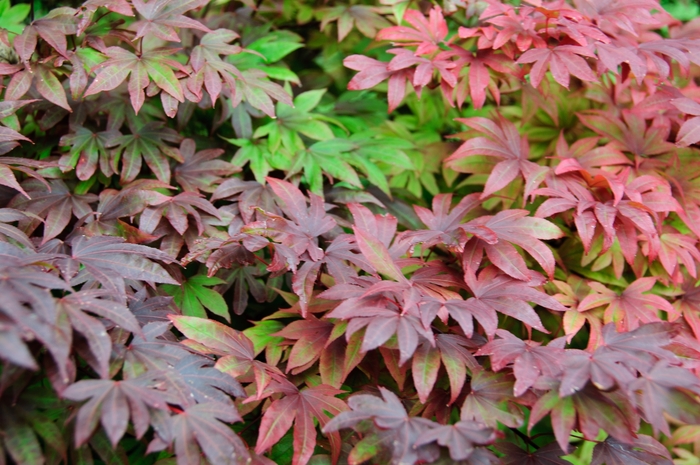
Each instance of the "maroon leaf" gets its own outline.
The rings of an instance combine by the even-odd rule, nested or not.
[[[498,443],[495,447],[500,452],[506,455],[502,458],[504,465],[567,465],[569,462],[560,457],[566,454],[555,444],[550,444],[542,447],[532,452],[526,451],[514,444]]]
[[[47,186],[37,180],[28,180],[23,185],[32,198],[15,197],[11,203],[13,207],[37,216],[27,218],[20,222],[20,227],[28,233],[33,232],[41,223],[38,218],[44,219],[44,227],[43,244],[62,233],[68,225],[72,217],[81,219],[94,212],[89,204],[97,200],[93,194],[79,195],[74,195],[62,180],[51,180]]]
[[[137,438],[141,438],[147,430],[150,423],[149,412],[151,408],[160,410],[167,409],[167,405],[163,397],[162,392],[157,390],[158,382],[157,376],[147,374],[140,377],[121,381],[105,380],[82,380],[68,387],[63,393],[63,397],[75,401],[89,400],[79,408],[76,420],[75,439],[76,447],[80,447],[90,438],[99,419],[114,448],[126,431],[130,417],[135,429]]]
[[[475,355],[490,355],[493,371],[499,371],[511,363],[516,380],[514,387],[515,397],[523,395],[527,389],[531,387],[542,377],[549,379],[556,379],[561,373],[561,360],[564,354],[563,346],[565,341],[561,339],[552,341],[546,346],[541,346],[533,341],[525,341],[504,330],[497,330],[496,334],[501,337],[483,345]]]
[[[417,447],[435,441],[439,444],[449,448],[451,458],[456,461],[465,460],[469,458],[477,445],[489,445],[495,440],[496,435],[494,430],[478,423],[464,421],[460,421],[452,425],[442,425],[427,431],[421,437],[416,443]]]
[[[596,445],[593,451],[591,465],[670,465],[673,463],[670,455],[667,449],[655,439],[646,435],[640,435],[630,443],[626,443],[620,442],[611,437]]]
[[[240,169],[229,163],[218,158],[225,152],[221,149],[208,149],[196,152],[195,142],[191,139],[183,139],[180,145],[180,153],[184,161],[175,168],[174,173],[175,180],[185,191],[197,193],[200,191],[210,193],[214,192],[217,186],[223,181],[223,177],[227,177],[240,170]]]
[[[495,428],[499,422],[509,427],[517,428],[524,422],[523,408],[514,402],[513,393],[514,382],[510,376],[502,373],[495,373],[484,370],[476,370],[472,375],[471,390],[464,403],[461,410],[461,419],[465,421],[476,421]]]
[[[167,443],[174,442],[174,449],[178,459],[178,463],[189,465],[195,465],[201,462],[201,450],[211,463],[229,465],[245,462],[249,456],[247,448],[243,442],[232,430],[228,424],[242,420],[233,405],[222,405],[218,403],[203,403],[187,407],[184,411],[169,418],[168,423],[168,434],[160,439]]]

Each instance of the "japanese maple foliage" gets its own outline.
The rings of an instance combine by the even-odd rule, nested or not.
[[[26,4],[0,1],[0,464],[364,464],[691,464],[700,454],[700,248],[700,22],[675,20],[654,0],[444,1],[117,0]]]

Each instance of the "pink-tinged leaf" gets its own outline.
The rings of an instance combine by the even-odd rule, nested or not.
[[[56,76],[45,66],[39,66],[36,68],[37,76],[34,82],[38,92],[45,98],[51,102],[71,112],[72,110],[68,103],[64,88]]]
[[[255,356],[252,342],[242,333],[215,321],[206,319],[179,315],[169,315],[170,320],[172,321],[175,327],[187,337],[211,349],[213,353],[221,355],[231,355],[243,360],[252,360]]]
[[[450,399],[450,404],[454,403],[461,393],[463,387],[466,380],[467,370],[467,366],[471,370],[478,368],[478,363],[469,349],[471,344],[469,340],[461,336],[450,334],[436,335],[436,344],[440,352],[442,363],[449,377],[451,394]]]
[[[677,134],[677,145],[682,146],[687,146],[695,144],[700,141],[700,117],[694,117],[684,122]]]
[[[340,388],[346,377],[346,351],[349,345],[341,338],[339,338],[329,344],[321,353],[319,363],[319,370],[322,382],[335,388]]]
[[[24,141],[31,142],[31,140],[14,130],[6,127],[0,127],[0,143],[19,141]]]
[[[484,198],[504,188],[517,177],[520,171],[520,165],[518,161],[508,160],[496,164],[484,187],[482,198]]]
[[[346,67],[360,72],[352,78],[348,85],[348,90],[359,90],[371,88],[392,76],[392,72],[387,70],[387,64],[371,58],[360,55],[352,55],[344,59],[343,63]]]
[[[682,112],[688,115],[696,116],[700,116],[700,103],[697,102],[689,98],[677,98],[670,101],[670,103]]]
[[[256,453],[260,454],[275,445],[294,423],[294,454],[292,464],[301,465],[306,464],[313,453],[316,442],[316,429],[314,425],[314,419],[318,420],[322,427],[328,423],[330,415],[335,416],[347,409],[344,402],[334,396],[343,392],[324,384],[300,390],[284,379],[278,388],[285,396],[273,402],[266,410],[260,425],[259,434],[255,449]],[[333,456],[337,457],[340,452],[340,436],[336,433],[329,433]]]
[[[295,397],[285,397],[276,401],[269,407],[266,410],[260,425],[260,433],[258,437],[255,449],[256,453],[260,454],[270,448],[279,441],[280,438],[291,428],[296,415],[297,403]]]
[[[522,408],[513,402],[513,379],[505,374],[479,370],[472,373],[471,390],[464,403],[461,410],[461,420],[482,422],[488,426],[497,427],[499,422],[509,427],[518,427],[522,425],[524,417]]]
[[[299,189],[289,182],[269,177],[265,179],[277,196],[283,201],[289,216],[300,224],[307,215],[307,204],[306,199]]]
[[[485,249],[487,256],[492,263],[508,275],[521,280],[525,281],[529,279],[527,266],[524,260],[512,245],[504,242],[486,246]]]
[[[438,373],[440,366],[440,351],[426,342],[419,346],[413,357],[412,368],[412,373],[414,384],[418,393],[420,402],[425,403],[432,390],[437,378]]]
[[[569,87],[569,74],[573,75],[578,78],[585,81],[595,81],[596,77],[585,60],[580,56],[595,57],[592,51],[584,47],[569,45],[562,45],[553,49],[545,48],[537,48],[526,51],[518,60],[517,63],[534,63],[530,72],[530,79],[533,87],[538,87],[544,77],[547,64],[555,80],[561,85],[567,88]]]
[[[539,218],[526,217],[529,213],[525,210],[505,210],[491,217],[480,217],[460,227],[469,233],[475,227],[483,227],[495,234],[499,240],[494,244],[483,244],[484,249],[492,262],[504,271],[517,279],[528,280],[528,272],[523,259],[509,243],[518,245],[531,255],[542,267],[551,278],[553,276],[555,263],[553,254],[545,244],[539,241],[562,237],[563,234],[559,228],[550,222]],[[476,241],[473,237],[470,241]]]
[[[355,227],[353,227],[358,246],[363,255],[372,265],[378,272],[398,282],[407,282],[407,280],[390,255],[385,245],[369,234]]]

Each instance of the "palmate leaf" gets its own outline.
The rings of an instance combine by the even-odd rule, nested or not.
[[[172,370],[166,371],[166,376],[173,386],[185,386],[185,390],[172,398],[177,399],[177,403],[182,406],[188,406],[197,403],[215,402],[231,406],[232,401],[230,396],[245,397],[246,393],[235,378],[213,367],[214,363],[210,358],[197,355],[188,355],[179,360]]]
[[[107,145],[108,148],[115,148],[115,159],[113,166],[117,167],[119,158],[121,157],[121,182],[126,184],[134,180],[140,174],[143,159],[151,170],[161,182],[166,183],[170,182],[171,172],[169,161],[166,157],[172,158],[180,162],[184,161],[176,149],[166,144],[166,142],[176,143],[181,140],[181,136],[174,130],[166,127],[163,122],[149,122],[137,129],[133,129],[131,134],[122,135],[111,139]]]
[[[276,112],[273,99],[288,106],[292,105],[292,98],[281,86],[268,80],[268,71],[270,77],[276,78],[273,68],[265,66],[261,63],[246,67],[239,54],[244,50],[239,46],[228,44],[239,36],[236,32],[226,29],[218,29],[203,36],[199,43],[192,51],[190,62],[194,71],[187,80],[187,87],[198,102],[202,97],[202,89],[205,88],[214,106],[221,93],[230,99],[223,101],[226,108],[224,118],[231,116],[231,110],[239,106],[244,99],[251,107],[261,110],[270,117],[274,117]],[[276,61],[281,57],[271,56],[275,53],[268,49],[255,50],[256,44],[270,41],[284,49],[281,31],[276,31],[250,45],[252,53],[263,52],[270,61]],[[300,44],[291,43],[289,51],[299,48]],[[250,116],[244,111],[245,118],[250,126]],[[226,55],[227,61],[222,60],[219,55]],[[286,107],[278,105],[277,111]],[[238,135],[242,131],[236,130]],[[274,40],[276,35],[279,41]],[[236,122],[234,117],[234,127]]]
[[[294,98],[293,105],[280,102],[276,106],[276,119],[256,129],[253,137],[258,138],[267,136],[271,152],[277,152],[281,146],[292,153],[306,147],[301,138],[301,134],[315,141],[331,140],[334,134],[327,122],[331,122],[340,125],[340,123],[320,114],[311,112],[320,102],[325,93],[324,89],[303,92]]]
[[[75,437],[75,443],[78,448],[89,439],[97,425],[98,418],[113,447],[118,443],[126,431],[130,419],[134,426],[137,438],[141,438],[148,429],[150,422],[149,409],[163,410],[168,408],[162,392],[157,389],[159,382],[159,375],[149,373],[139,377],[120,381],[106,379],[100,380],[82,380],[68,387],[62,394],[64,398],[75,401],[88,401],[80,407],[76,418]]]
[[[432,210],[417,205],[413,207],[416,213],[423,223],[428,226],[429,230],[407,231],[401,238],[412,243],[421,242],[427,247],[440,243],[454,247],[459,245],[458,227],[468,212],[477,207],[479,203],[479,194],[470,194],[462,198],[457,205],[451,208],[452,200],[452,194],[439,194],[433,197]]]
[[[548,66],[556,82],[568,89],[569,85],[570,74],[584,81],[595,81],[597,77],[583,57],[596,58],[595,54],[587,47],[572,45],[562,45],[551,49],[547,48],[541,49],[532,49],[527,51],[518,59],[517,63],[534,63],[530,71],[530,82],[534,87],[538,87],[545,75]]]
[[[465,400],[461,410],[461,419],[467,421],[476,421],[495,428],[501,423],[512,428],[520,427],[524,420],[524,408],[516,403],[513,394],[514,379],[505,373],[495,373],[481,369],[472,371],[472,378],[470,384],[471,391]]]
[[[612,437],[609,438],[594,447],[591,464],[592,465],[670,465],[675,462],[671,461],[671,456],[666,447],[651,436],[644,435],[640,435],[627,443],[619,441]]]
[[[37,46],[39,36],[61,55],[65,56],[67,52],[67,45],[66,36],[71,35],[76,33],[76,20],[75,16],[76,10],[68,7],[52,9],[46,16],[32,22],[29,26],[25,27],[21,34],[15,39],[14,44],[15,49],[22,60],[26,62],[30,60]]]
[[[502,117],[496,122],[480,117],[469,118],[456,120],[469,127],[479,134],[484,134],[488,137],[475,137],[468,140],[444,161],[455,171],[473,172],[468,166],[461,169],[459,161],[465,158],[476,156],[496,157],[503,160],[496,164],[488,178],[482,194],[482,199],[505,187],[521,174],[525,180],[524,198],[527,198],[545,178],[548,168],[529,161],[529,145],[527,137],[521,137],[515,125]]]
[[[308,184],[311,191],[318,195],[323,194],[323,173],[330,178],[345,182],[357,188],[362,188],[361,181],[352,165],[358,163],[353,161],[353,156],[344,154],[355,147],[351,142],[341,139],[331,139],[315,143],[306,149],[295,152],[289,170],[289,176],[303,172],[305,180]],[[366,163],[359,166],[365,169],[373,169]]]
[[[106,176],[110,176],[113,174],[110,154],[106,147],[107,142],[120,135],[117,131],[108,131],[94,132],[87,128],[83,127],[78,127],[74,133],[63,136],[58,145],[71,147],[69,153],[62,156],[59,162],[59,167],[65,172],[75,168],[78,179],[83,180],[89,179],[96,171],[99,165],[100,171]]]
[[[338,43],[342,41],[355,26],[362,34],[371,39],[374,39],[378,29],[383,29],[392,25],[379,14],[381,12],[380,8],[363,5],[354,5],[349,7],[341,6],[326,8],[319,11],[318,15],[321,20],[321,30],[323,30],[332,22],[337,21],[337,29]]]
[[[72,193],[66,184],[59,179],[49,181],[48,186],[38,180],[33,179],[24,182],[23,186],[31,198],[15,197],[9,205],[20,210],[33,214],[20,222],[20,228],[30,234],[43,222],[39,220],[44,219],[43,244],[59,235],[65,230],[72,218],[82,219],[94,211],[89,204],[97,200],[94,194],[77,195]]]
[[[129,76],[128,90],[134,111],[137,115],[146,100],[145,90],[152,81],[161,90],[180,102],[184,102],[184,96],[182,88],[172,69],[184,70],[180,64],[166,57],[173,53],[175,49],[158,49],[148,50],[138,56],[120,47],[110,47],[104,50],[109,59],[96,67],[97,73],[95,79],[85,92],[85,97],[112,90],[119,86]],[[163,4],[167,2],[148,2],[148,5]]]
[[[120,303],[101,298],[109,293],[104,291],[86,290],[71,294],[58,300],[57,305],[58,321],[67,320],[73,328],[86,339],[90,356],[87,361],[102,378],[106,378],[108,374],[110,356],[112,349],[112,342],[106,331],[105,324],[89,314],[95,314],[114,323],[124,329],[137,335],[141,335],[141,329],[136,319],[130,311]],[[71,335],[69,330],[65,336],[70,346],[71,340]]]
[[[175,28],[189,28],[209,32],[208,28],[200,22],[191,18],[184,16],[183,13],[203,6],[208,2],[205,0],[184,0],[166,1],[160,0],[145,2],[141,0],[134,0],[133,5],[136,10],[144,19],[136,22],[137,31],[135,39],[141,38],[147,35],[151,34],[165,41],[181,42],[177,34]]]
[[[540,397],[532,408],[528,429],[532,429],[545,415],[549,414],[556,439],[561,450],[567,450],[571,431],[575,429],[581,432],[586,439],[593,441],[601,429],[607,432],[618,440],[628,443],[634,440],[635,435],[631,432],[638,430],[640,420],[632,403],[619,392],[606,393],[598,390],[590,384],[570,396],[560,398],[557,390],[552,390]]]
[[[493,371],[499,371],[511,363],[516,381],[514,388],[514,396],[521,396],[527,389],[531,387],[542,377],[548,379],[555,379],[560,375],[562,367],[559,365],[564,354],[563,348],[565,340],[560,338],[552,341],[546,346],[541,346],[533,341],[522,340],[505,330],[499,330],[495,333],[501,338],[490,341],[479,349],[475,355],[489,355]]]
[[[65,90],[54,68],[40,63],[33,62],[30,64],[25,64],[25,69],[13,75],[8,87],[6,94],[9,99],[14,100],[18,100],[30,91],[32,85],[40,95],[48,101],[64,109],[70,113],[72,110],[68,102]]]
[[[392,464],[415,463],[419,460],[433,461],[438,454],[435,445],[429,443],[421,446],[416,445],[417,441],[422,438],[423,434],[434,426],[433,422],[424,418],[408,416],[403,405],[400,400],[394,393],[383,387],[379,387],[381,397],[367,394],[360,394],[350,397],[348,404],[351,410],[337,415],[323,428],[325,432],[336,432],[341,429],[353,427],[363,420],[372,419],[373,423],[379,428],[386,431],[382,439],[381,435],[379,442],[383,442],[391,450]]]
[[[158,205],[168,200],[168,196],[161,193],[160,189],[171,189],[169,185],[156,180],[148,179],[143,179],[135,181],[119,190],[105,189],[101,193],[94,217],[88,216],[79,231],[88,236],[115,236],[127,238],[134,243],[144,242],[141,237],[143,233],[136,228],[129,225],[124,219],[136,216],[149,206]],[[147,240],[155,240],[151,236],[146,236]]]
[[[544,219],[529,217],[527,210],[505,210],[493,216],[481,216],[459,227],[466,232],[475,235],[464,244],[464,260],[469,259],[468,266],[476,268],[481,261],[484,251],[492,263],[505,273],[514,278],[526,281],[530,280],[528,269],[524,261],[512,244],[519,246],[534,258],[552,279],[555,265],[553,252],[541,241],[560,238],[563,234],[559,227]]]
[[[621,118],[609,113],[597,110],[590,110],[579,115],[581,122],[599,135],[611,140],[610,147],[632,154],[638,162],[643,157],[660,155],[674,150],[674,145],[668,141],[670,126],[654,125],[649,126],[645,120],[632,112],[626,111],[622,113]]]
[[[332,230],[336,225],[336,221],[326,213],[323,198],[311,193],[309,199],[309,207],[306,206],[306,199],[299,189],[290,183],[273,178],[267,178],[267,181],[274,192],[282,202],[282,208],[284,212],[291,220],[271,215],[267,220],[250,224],[243,228],[241,232],[255,234],[260,227],[260,234],[265,235],[287,247],[294,256],[286,258],[299,260],[302,256],[316,262],[324,257],[323,249],[318,246],[319,242],[318,237]]]
[[[441,445],[449,448],[451,458],[456,461],[466,460],[471,456],[474,451],[476,446],[492,444],[496,438],[496,434],[494,430],[478,423],[465,421],[460,421],[452,425],[441,425],[426,432],[419,438],[415,445],[419,447],[434,441]]]
[[[404,313],[392,306],[371,306],[375,302],[354,298],[347,300],[326,315],[327,317],[348,320],[348,327],[346,331],[346,338],[349,342],[351,335],[366,327],[359,352],[363,353],[381,346],[389,340],[393,335],[397,335],[397,342],[400,355],[399,365],[402,365],[413,356],[420,343],[426,340],[431,346],[434,342],[434,336],[431,330],[426,330],[416,312],[409,310]],[[380,305],[384,303],[380,301]]]
[[[319,320],[311,314],[307,314],[306,319],[295,321],[287,325],[280,331],[274,334],[279,336],[295,341],[289,356],[287,364],[287,372],[298,373],[302,371],[320,358],[322,352],[331,341],[330,339],[334,326],[331,322],[324,320]]]
[[[79,267],[74,266],[67,268],[73,270],[68,276],[77,281],[83,279],[92,279],[100,283],[103,287],[119,296],[125,295],[125,288],[124,279],[128,279],[169,284],[178,284],[161,265],[150,260],[160,260],[168,263],[172,262],[173,258],[156,249],[135,244],[126,243],[123,238],[102,236],[90,238],[80,236],[73,240],[69,264],[81,264],[85,268],[76,276]]]
[[[193,405],[188,407],[183,411],[169,418],[166,431],[159,431],[162,440],[168,444],[173,442],[178,465],[200,465],[202,452],[211,463],[226,465],[242,465],[249,462],[249,453],[242,440],[232,430],[227,424],[242,421],[240,416],[233,405],[224,405],[212,402]]]
[[[244,334],[229,327],[215,321],[201,318],[176,315],[170,315],[169,317],[177,329],[194,342],[199,352],[215,354],[222,357],[216,363],[215,368],[234,377],[240,376],[251,372],[255,376],[257,393],[255,399],[259,400],[262,396],[265,389],[273,379],[284,379],[284,375],[278,370],[262,362],[255,360],[256,355],[253,344]],[[183,344],[187,345],[189,343],[186,339]]]
[[[659,430],[668,436],[672,434],[664,414],[687,423],[696,424],[700,419],[700,408],[695,401],[695,394],[700,392],[700,383],[694,373],[687,369],[670,365],[668,361],[659,361],[648,372],[642,373],[640,377],[633,382],[629,388],[639,393],[639,399],[646,421],[652,424],[655,435]]]
[[[481,270],[477,278],[468,267],[465,272],[465,280],[473,296],[465,301],[451,300],[446,302],[445,307],[448,312],[460,325],[469,337],[473,331],[472,317],[476,318],[489,336],[493,336],[497,328],[497,312],[510,316],[523,322],[529,326],[546,333],[546,329],[542,325],[540,318],[534,310],[527,302],[532,302],[555,311],[563,311],[567,309],[550,296],[535,289],[538,281],[536,277],[529,283],[517,280],[498,272],[494,266]]]
[[[271,405],[266,409],[262,419],[255,451],[259,454],[267,450],[285,434],[294,423],[293,443],[294,453],[292,465],[301,465],[307,463],[313,452],[316,442],[316,430],[314,424],[314,418],[323,427],[327,425],[331,416],[336,416],[347,409],[345,402],[333,396],[344,392],[323,384],[299,390],[287,380],[279,380],[273,389],[284,394],[281,399],[273,401]],[[340,435],[336,432],[327,433],[331,446],[331,451],[335,462],[340,453],[341,441]]]
[[[405,13],[403,18],[405,22],[409,23],[411,27],[407,26],[394,26],[380,31],[376,38],[378,40],[386,40],[400,43],[406,45],[417,45],[416,55],[428,54],[438,50],[441,43],[445,40],[448,33],[448,27],[440,8],[432,8],[427,19],[421,12],[409,9]]]
[[[619,329],[625,328],[627,332],[638,328],[641,323],[651,323],[661,321],[659,311],[667,312],[673,317],[676,313],[676,309],[666,300],[662,297],[648,293],[656,282],[655,278],[648,277],[638,279],[629,285],[622,293],[618,294],[599,283],[589,283],[595,292],[583,299],[579,305],[579,312],[605,305],[604,323],[614,322]]]
[[[230,270],[222,271],[218,276],[226,282],[216,287],[215,291],[222,294],[229,289],[233,287],[233,294],[232,309],[236,315],[240,315],[244,313],[248,305],[250,294],[259,304],[267,300],[266,288],[260,278],[264,273],[259,266],[234,266]],[[214,252],[210,258],[218,252]],[[207,263],[210,263],[208,259]]]
[[[198,193],[200,190],[208,193],[213,193],[218,185],[222,182],[224,177],[227,177],[240,170],[232,164],[218,158],[225,152],[221,149],[207,149],[196,152],[195,142],[191,139],[183,139],[180,145],[180,153],[184,161],[176,166],[174,172],[174,176],[176,181],[184,191]]]
[[[167,221],[178,234],[184,235],[189,227],[189,217],[192,217],[195,221],[198,236],[202,235],[204,231],[204,226],[201,212],[206,213],[219,220],[221,220],[220,214],[216,208],[200,194],[189,192],[183,192],[169,198],[156,206],[147,207],[141,214],[139,221],[139,225],[140,229],[147,233],[151,234],[157,229],[164,217]]]
[[[164,285],[161,287],[165,292],[174,297],[174,302],[184,315],[202,318],[207,318],[206,309],[230,322],[230,316],[228,306],[221,295],[209,287],[224,283],[224,281],[215,277],[209,277],[201,275],[196,275],[177,285]]]
[[[567,465],[569,462],[561,458],[565,453],[555,444],[550,444],[542,447],[532,452],[526,451],[514,444],[502,443],[498,443],[495,447],[497,450],[506,455],[501,459],[504,465]]]

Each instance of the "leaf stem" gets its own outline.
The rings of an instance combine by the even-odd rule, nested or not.
[[[515,428],[508,428],[512,431],[524,441],[528,447],[528,453],[531,446],[534,450],[540,449],[539,448],[539,446],[532,441],[531,438]]]

